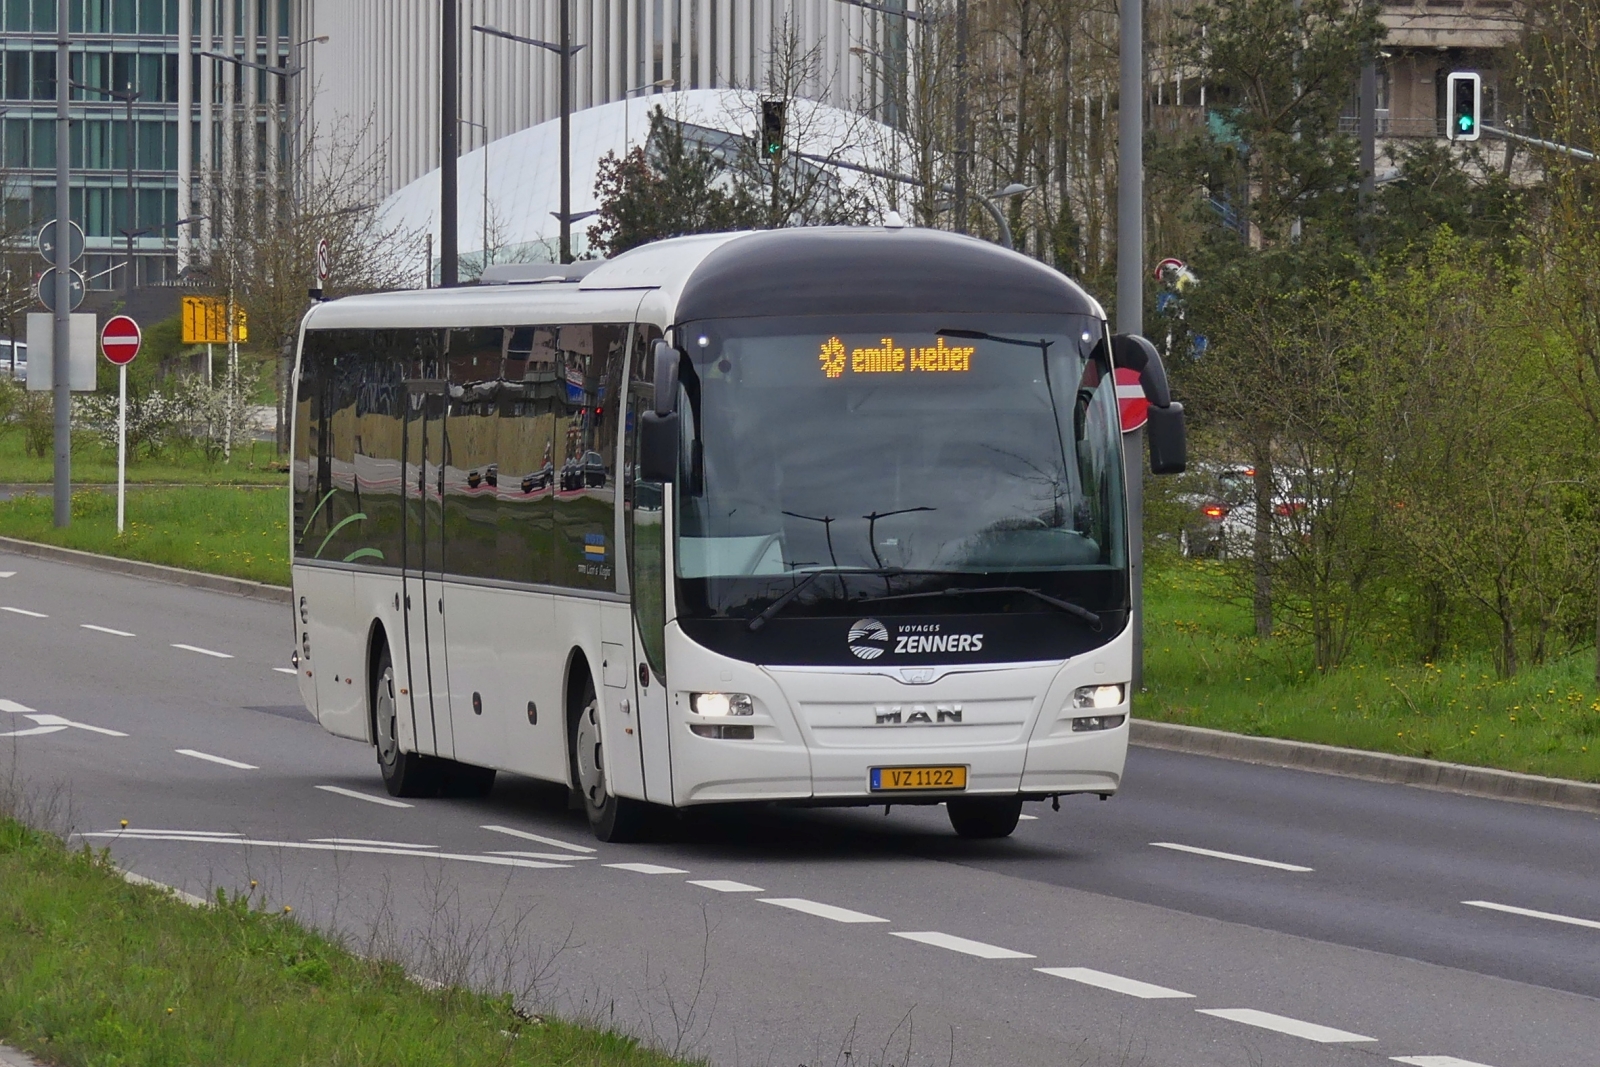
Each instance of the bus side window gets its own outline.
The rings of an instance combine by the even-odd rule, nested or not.
[[[647,660],[658,677],[664,676],[665,581],[664,550],[664,500],[662,484],[635,480],[640,414],[654,406],[652,347],[661,336],[660,329],[650,324],[639,324],[633,334],[626,418],[626,442],[624,458],[624,483],[630,586],[635,616]]]

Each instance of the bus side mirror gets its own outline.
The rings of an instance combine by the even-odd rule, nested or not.
[[[663,340],[657,340],[652,349],[654,369],[654,408],[640,415],[639,459],[639,478],[651,482],[671,482],[676,480],[679,466],[680,431],[677,407],[679,392],[679,352]]]
[[[1165,407],[1149,406],[1146,433],[1150,455],[1151,474],[1161,475],[1182,473],[1186,468],[1186,427],[1183,407],[1181,403],[1174,401]]]
[[[663,340],[657,340],[653,347],[654,387],[654,411],[659,417],[675,413],[677,408],[679,377],[679,352]]]

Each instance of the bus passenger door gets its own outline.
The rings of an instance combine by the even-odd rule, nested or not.
[[[416,750],[425,754],[453,757],[448,688],[442,591],[444,542],[443,527],[443,481],[445,469],[445,381],[408,381],[405,433],[405,549],[406,643]]]

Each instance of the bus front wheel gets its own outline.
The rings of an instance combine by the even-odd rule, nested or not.
[[[374,735],[377,759],[386,789],[394,797],[416,797],[432,796],[439,791],[440,781],[436,762],[424,756],[401,751],[398,739],[394,672],[390,653],[385,647],[379,654],[378,668],[372,696]]]
[[[597,698],[591,681],[587,685],[569,732],[573,775],[593,833],[601,841],[621,843],[640,840],[645,834],[648,810],[644,802],[614,795],[609,792],[604,772],[603,742]]]
[[[948,817],[956,833],[963,838],[988,839],[1007,837],[1014,831],[1020,818],[1022,803],[1021,797],[966,797],[950,799],[946,804]]]

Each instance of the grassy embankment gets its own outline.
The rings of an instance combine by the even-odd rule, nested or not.
[[[457,988],[431,989],[414,983],[397,964],[361,959],[282,914],[266,914],[241,897],[209,908],[190,907],[153,888],[128,885],[108,862],[85,851],[70,852],[56,839],[0,818],[0,1039],[56,1064],[228,1064],[240,1067],[292,1064],[479,1065],[561,1065],[565,1067],[666,1067],[677,1062],[615,1034],[518,1013],[507,997],[492,997]]]
[[[48,494],[23,496],[0,502],[0,535],[287,586],[287,488],[238,488],[222,486],[185,486],[171,488],[130,490],[127,497],[125,532],[119,537],[115,530],[116,504],[115,492],[81,491],[73,495],[72,523],[63,530],[53,526],[53,501]]]
[[[247,484],[283,485],[288,477],[276,468],[282,464],[271,441],[246,441],[235,450],[231,461],[208,462],[196,449],[171,449],[155,457],[129,456],[127,478],[130,483],[163,484]],[[0,484],[47,484],[53,480],[53,456],[27,456],[23,433],[13,428],[0,434]],[[72,460],[72,479],[75,484],[116,484],[116,451],[85,435],[75,435]]]
[[[1430,664],[1399,662],[1384,653],[1384,634],[1371,635],[1344,666],[1324,676],[1311,669],[1309,652],[1284,636],[1265,641],[1256,638],[1251,614],[1218,564],[1151,558],[1147,573],[1146,692],[1136,701],[1136,713],[1143,717],[1254,735],[1278,737],[1589,781],[1600,781],[1600,700],[1593,683],[1594,651],[1587,650],[1523,671],[1509,680],[1499,680],[1488,657]]]

